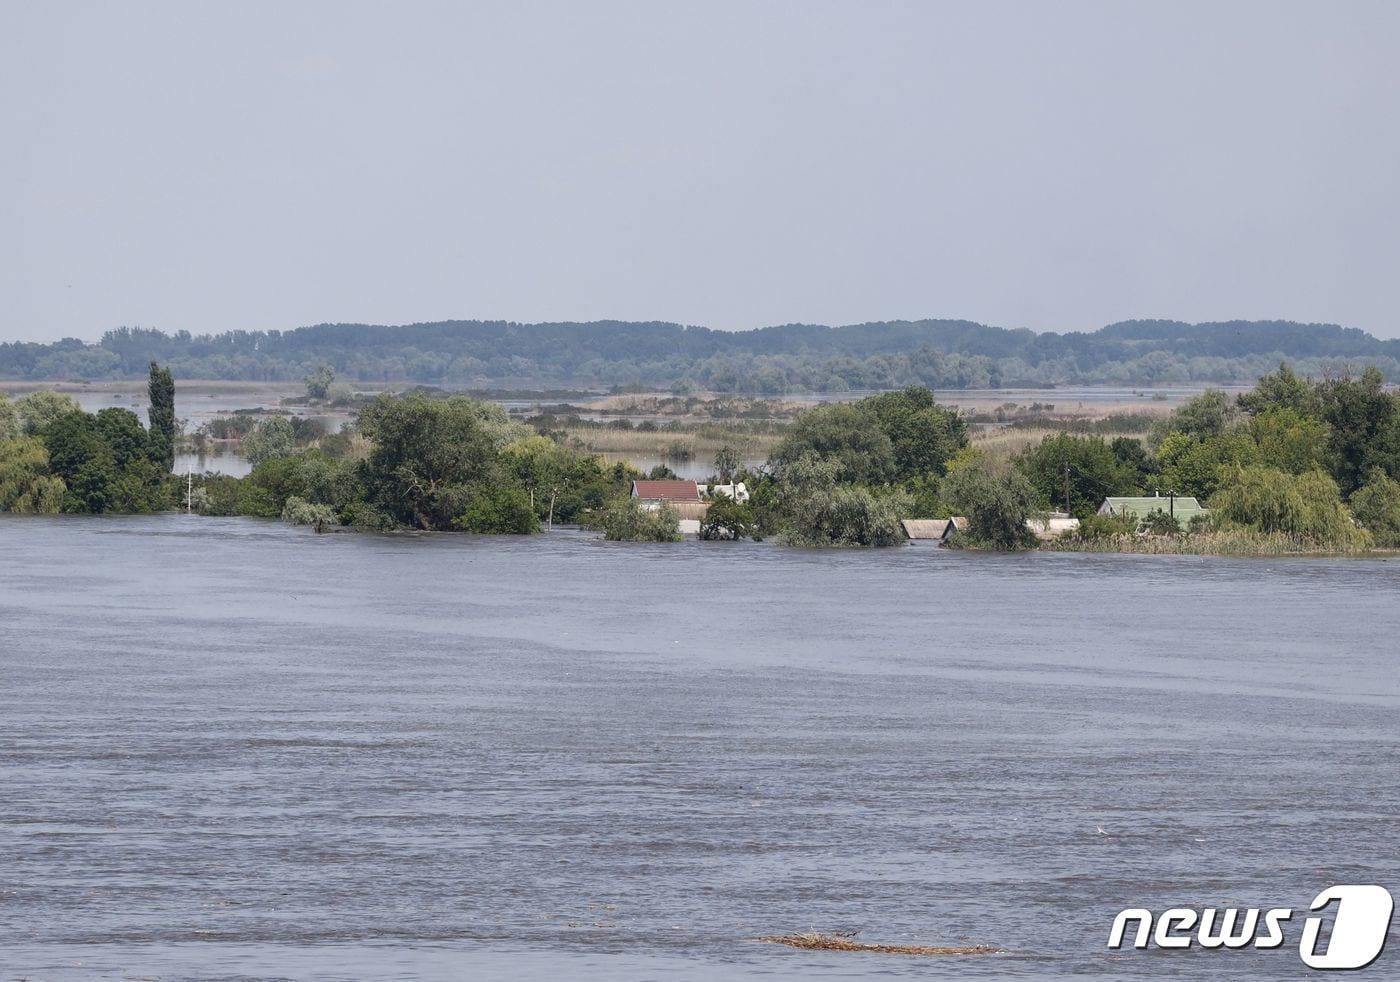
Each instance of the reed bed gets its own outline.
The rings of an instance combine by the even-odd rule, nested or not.
[[[842,936],[818,933],[802,933],[798,934],[762,936],[759,941],[808,950],[842,951],[925,956],[948,956],[989,954],[998,953],[1001,949],[986,945],[958,946],[939,946],[869,943],[856,941]]]
[[[732,446],[742,458],[765,459],[779,438],[776,434],[763,434],[718,430],[707,427],[702,433],[671,430],[615,430],[603,428],[565,428],[566,439],[593,452],[605,453],[634,454],[648,457],[667,458],[674,446],[685,446],[693,459],[709,461],[722,446]]]
[[[972,445],[981,449],[994,458],[1010,458],[1021,451],[1040,444],[1044,437],[1059,434],[1049,429],[1014,429],[1002,426],[996,426],[988,428],[973,428],[969,438]]]
[[[1346,547],[1309,543],[1288,535],[1255,533],[1240,531],[1223,531],[1192,534],[1181,537],[1129,535],[1084,539],[1067,536],[1041,543],[1041,548],[1050,551],[1100,553],[1122,553],[1164,555],[1294,556],[1361,555],[1371,553],[1383,554],[1389,551],[1362,547]]]

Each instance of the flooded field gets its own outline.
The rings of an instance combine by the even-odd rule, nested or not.
[[[804,552],[767,544],[614,545],[571,530],[530,538],[321,535],[264,521],[191,518],[0,518],[0,951],[6,978],[605,979],[860,978],[1304,978],[1295,943],[1271,952],[1109,952],[1105,940],[1122,907],[1285,906],[1301,909],[1332,883],[1400,884],[1400,674],[1400,563],[1387,560],[1272,560],[1076,555],[969,556],[917,545],[875,552]],[[868,942],[997,946],[1002,953],[943,959],[779,948],[753,938],[812,930],[853,933]],[[1395,939],[1373,975],[1395,971]]]

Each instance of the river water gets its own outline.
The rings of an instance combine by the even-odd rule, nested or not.
[[[1105,942],[1116,911],[1129,906],[1306,906],[1333,883],[1381,883],[1400,895],[1400,562],[1059,555],[970,556],[918,545],[875,552],[805,552],[764,544],[625,545],[566,530],[532,538],[324,535],[255,520],[160,518],[0,518],[0,953],[5,978],[574,979],[1212,977],[1304,977],[1295,941],[1274,952],[1109,952]],[[996,945],[1002,954],[942,959],[784,949],[753,938],[806,930],[857,931],[868,942]],[[1375,977],[1400,971],[1400,942],[1392,941]]]

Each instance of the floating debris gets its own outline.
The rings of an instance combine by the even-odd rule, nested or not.
[[[836,935],[817,933],[764,936],[755,939],[763,942],[779,944],[802,949],[862,952],[929,956],[997,954],[1001,949],[987,945],[959,946],[936,946],[889,944],[860,942]]]

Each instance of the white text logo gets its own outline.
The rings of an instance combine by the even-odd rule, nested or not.
[[[1130,908],[1117,914],[1108,941],[1109,949],[1121,949],[1126,941],[1133,948],[1187,949],[1195,945],[1206,949],[1277,948],[1286,943],[1285,926],[1294,920],[1292,908],[1257,909],[1171,908],[1157,916],[1145,908]],[[1378,885],[1337,885],[1316,895],[1309,909],[1318,913],[1336,904],[1330,935],[1325,944],[1319,940],[1324,917],[1308,916],[1303,923],[1298,944],[1299,957],[1310,968],[1325,970],[1361,969],[1375,961],[1384,947],[1394,905],[1390,892]]]

